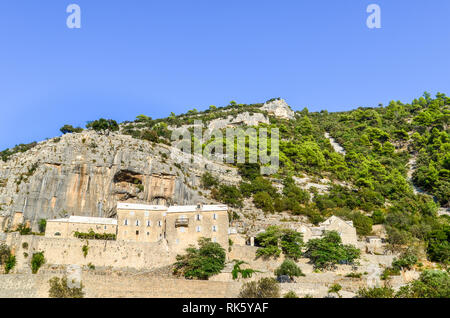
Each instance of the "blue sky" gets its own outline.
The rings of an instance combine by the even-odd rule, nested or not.
[[[262,102],[273,97],[284,97],[294,110],[306,107],[313,111],[325,109],[332,111],[352,109],[361,106],[375,106],[393,99],[408,102],[425,91],[450,93],[450,26],[447,19],[450,14],[450,0],[370,0],[281,0],[277,1],[255,0],[162,0],[158,1],[144,0],[1,0],[0,5],[0,150],[16,145],[59,135],[59,128],[65,124],[85,125],[86,121],[104,117],[119,121],[132,120],[141,113],[155,118],[168,116],[170,112],[181,113],[193,108],[204,109],[211,105],[223,106],[232,100],[242,103]],[[82,9],[82,28],[77,30],[66,28],[66,6],[77,3]],[[366,7],[373,2],[381,6],[382,29],[366,28]]]

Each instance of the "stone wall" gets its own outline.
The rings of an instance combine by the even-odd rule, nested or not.
[[[190,280],[155,277],[144,275],[126,275],[110,274],[99,272],[88,272],[84,271],[82,275],[82,283],[84,287],[85,297],[92,298],[207,298],[228,298],[237,297],[241,286],[241,282],[222,282]],[[37,275],[27,274],[20,274],[0,275],[0,298],[44,298],[48,297],[49,284],[48,281],[54,276],[63,277],[62,273],[42,273]]]
[[[175,260],[175,254],[170,252],[164,241],[153,243],[129,242],[114,241],[92,240],[87,241],[73,238],[61,239],[57,239],[38,236],[21,236],[17,233],[9,233],[6,237],[6,242],[11,248],[15,254],[17,259],[16,271],[23,272],[29,271],[30,267],[29,263],[33,253],[43,251],[47,264],[69,265],[73,264],[82,266],[90,263],[98,267],[130,268],[139,269],[148,269],[160,267],[172,264]],[[82,251],[83,245],[88,245],[89,249],[85,258]],[[24,242],[28,243],[28,248],[23,247]],[[24,257],[24,253],[28,253],[28,257]]]

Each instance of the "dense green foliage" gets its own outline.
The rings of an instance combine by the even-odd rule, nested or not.
[[[113,131],[111,132],[117,131],[119,130],[119,126],[117,122],[115,120],[109,119],[99,118],[101,119],[93,121],[87,123],[86,128],[90,129],[91,128],[96,131],[99,132],[106,132]]]
[[[49,294],[49,298],[84,298],[83,286],[81,283],[79,287],[70,287],[68,284],[68,280],[65,276],[62,278],[55,277],[48,281],[50,285]]]
[[[395,294],[395,292],[392,288],[388,287],[374,287],[372,288],[363,288],[358,291],[358,298],[394,298]]]
[[[10,248],[6,245],[1,243],[0,248],[0,266],[3,266],[6,274],[7,274],[15,267],[16,263],[16,257],[12,254]]]
[[[177,261],[173,267],[175,275],[180,275],[190,279],[194,278],[203,280],[207,280],[208,278],[221,272],[225,265],[225,250],[217,243],[213,243],[210,239],[200,238],[198,243],[200,248],[190,247],[186,249],[186,254],[176,256]]]
[[[246,283],[242,286],[239,296],[239,298],[280,298],[280,288],[278,282],[273,278],[269,278],[261,278],[258,282],[254,281]]]
[[[74,237],[81,239],[94,240],[116,240],[116,234],[110,233],[96,233],[92,230],[90,230],[89,233],[85,233],[77,232],[74,233]]]
[[[272,256],[277,258],[282,253],[286,256],[294,259],[298,259],[302,254],[303,239],[302,234],[296,231],[289,229],[281,229],[276,226],[269,226],[265,232],[259,233],[256,239],[256,243],[260,246],[255,254],[259,257],[263,257],[267,258]]]
[[[359,258],[360,254],[360,250],[350,245],[344,245],[341,243],[341,239],[338,233],[334,231],[330,231],[325,233],[324,237],[320,239],[313,239],[307,242],[305,255],[309,257],[315,268],[320,269],[332,268],[337,264],[353,264],[355,260]]]
[[[61,133],[65,134],[72,133],[79,133],[83,131],[83,128],[79,127],[76,127],[76,128],[71,125],[65,125],[60,129]]]
[[[33,274],[37,274],[37,273],[39,269],[45,262],[46,261],[43,252],[42,252],[33,253],[33,255],[31,260],[31,264],[32,272]]]
[[[406,298],[450,298],[450,277],[449,273],[445,271],[431,270],[425,270],[421,275],[419,279],[412,282],[406,286],[402,287],[398,293],[397,292],[397,297]]]
[[[293,260],[288,258],[289,259],[284,260],[282,264],[275,270],[274,274],[277,276],[288,275],[292,280],[294,277],[305,276],[302,272],[301,270]]]

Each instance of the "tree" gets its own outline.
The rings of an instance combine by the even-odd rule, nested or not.
[[[294,261],[288,258],[289,259],[284,260],[284,261],[274,272],[276,276],[280,276],[285,275],[289,276],[292,281],[294,277],[305,276],[302,272],[301,270]]]
[[[79,133],[83,131],[84,130],[80,127],[76,127],[75,129],[72,125],[65,125],[60,129],[61,133],[65,134],[70,133]]]
[[[68,280],[65,275],[62,279],[55,277],[49,280],[50,287],[49,292],[49,298],[84,298],[83,286],[84,287],[81,283],[79,287],[68,287]]]
[[[211,242],[211,239],[204,238],[200,238],[198,242],[200,248],[196,248],[192,246],[186,249],[186,255],[177,255],[176,258],[177,262],[173,266],[175,275],[181,275],[188,279],[195,278],[202,280],[207,280],[208,278],[221,272],[225,265],[225,256],[226,258],[225,250],[219,245],[221,244]]]
[[[335,267],[336,264],[352,264],[360,255],[360,250],[350,245],[344,245],[341,243],[341,239],[339,235],[336,231],[330,231],[325,233],[324,237],[320,239],[313,239],[307,242],[307,247],[306,256],[309,257],[315,268],[322,269]]]
[[[96,131],[98,132],[102,132],[106,133],[110,131],[117,131],[119,130],[119,126],[117,122],[115,120],[109,119],[99,118],[101,119],[90,122],[86,125],[86,128],[90,129],[91,128]]]
[[[243,285],[239,295],[239,298],[280,298],[280,288],[278,282],[273,278],[269,278],[262,278],[257,282],[255,281],[246,283]]]
[[[402,298],[450,298],[450,276],[448,272],[436,270],[426,270],[420,275],[419,279],[412,282],[406,286],[401,287],[399,291],[396,296]]]
[[[273,256],[276,257],[280,256],[283,251],[284,256],[285,255],[294,259],[296,259],[302,255],[301,249],[303,245],[303,238],[302,233],[297,232],[293,230],[287,229],[281,229],[276,226],[269,226],[266,231],[258,234],[256,240],[261,247],[257,249],[256,255],[259,257],[269,257]]]

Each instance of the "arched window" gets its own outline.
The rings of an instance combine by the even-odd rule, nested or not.
[[[140,224],[139,220],[136,220],[136,226],[140,226]]]

